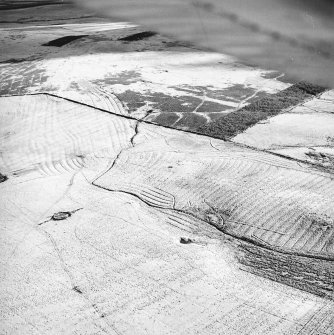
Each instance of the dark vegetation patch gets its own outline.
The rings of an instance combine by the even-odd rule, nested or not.
[[[180,239],[180,243],[183,244],[189,244],[194,242],[192,239],[184,237],[181,237]]]
[[[212,122],[220,118],[221,118],[222,114],[222,113],[217,112],[215,113],[208,113],[208,115],[209,117]]]
[[[39,58],[35,56],[30,56],[32,57],[22,58],[11,58],[4,61],[1,61],[0,64],[13,64],[22,63],[28,61],[33,61]]]
[[[118,39],[120,41],[128,41],[126,42],[137,41],[142,40],[156,35],[157,33],[150,31],[144,31],[146,32],[142,32],[134,34],[129,35]]]
[[[117,96],[123,104],[127,107],[130,114],[135,111],[139,108],[146,105],[147,98],[146,100],[144,96],[144,95],[134,91],[126,90],[125,92],[117,94]]]
[[[180,120],[175,123],[175,126],[176,128],[180,128],[186,130],[192,130],[197,128],[205,123],[206,123],[206,118],[203,117],[197,114],[191,113],[186,113],[188,114],[184,114],[183,116]]]
[[[179,118],[177,114],[173,113],[162,113],[158,115],[154,120],[155,123],[165,126],[169,126],[175,123]]]
[[[179,112],[183,113],[187,113],[191,112],[201,103],[201,99],[196,97],[184,96],[175,97],[162,93],[158,93],[148,92],[144,94],[134,91],[128,90],[122,93],[116,95],[128,108],[130,113],[136,111],[138,107],[143,106],[148,102],[149,102],[153,109],[158,109],[162,112],[167,113],[167,112],[172,113]]]
[[[190,42],[180,41],[163,41],[162,43],[163,43],[166,45],[164,46],[170,48],[175,47],[184,47],[189,48],[194,47]]]
[[[7,179],[8,181],[8,177],[0,173],[0,183],[2,183],[6,181]]]
[[[175,124],[175,126],[183,129],[194,130],[198,129],[202,125],[207,123],[206,118],[193,112],[202,102],[202,97],[197,97],[182,95],[184,96],[173,96],[162,93],[156,93],[148,92],[144,94],[128,90],[116,96],[125,104],[129,111],[129,113],[133,113],[139,108],[149,103],[152,108],[161,112],[156,118],[151,121],[166,126],[171,126]],[[198,108],[197,112],[205,113],[214,112],[220,112],[232,108],[215,102],[206,101]],[[180,120],[176,122],[178,118],[175,113],[182,113],[184,114]]]
[[[196,97],[186,96],[179,96],[175,97],[161,93],[154,93],[150,96],[150,100],[155,104],[155,108],[157,108],[163,112],[171,112],[190,113],[201,103],[201,99]]]
[[[197,110],[198,113],[218,112],[222,112],[227,111],[233,109],[233,107],[222,104],[209,101],[205,101]]]
[[[302,82],[301,82],[275,94],[259,99],[237,111],[225,114],[220,118],[215,121],[205,125],[201,126],[196,130],[197,132],[223,139],[228,139],[233,137],[259,122],[268,118],[279,114],[289,107],[293,107],[302,102],[306,99],[325,91],[325,88]]]
[[[232,107],[218,103],[209,101],[205,101],[202,103],[203,96],[198,97],[185,95],[177,96],[173,96],[162,93],[158,93],[148,92],[144,94],[129,90],[121,93],[116,96],[125,104],[129,111],[129,113],[132,113],[149,102],[153,109],[159,110],[161,114],[151,121],[166,126],[172,126],[193,131],[196,131],[207,124],[207,119],[200,115],[192,113],[199,105],[200,107],[195,111],[199,113],[206,113],[208,116],[211,113],[217,113],[214,118],[220,120],[221,115],[230,115],[228,114],[218,114],[228,111],[232,109]],[[245,89],[241,84],[241,87],[234,87],[234,93],[239,99],[253,93],[254,89]],[[221,93],[225,90],[219,90],[219,92],[206,92],[203,94],[217,94],[216,98],[222,98]],[[193,94],[202,94],[198,91],[204,87],[194,87]],[[175,112],[184,114],[178,122]],[[165,114],[172,113],[170,117]],[[114,84],[114,82],[110,80],[110,84]],[[191,89],[185,88],[188,92]],[[130,80],[131,76],[125,80]]]
[[[0,6],[0,10],[9,10],[25,8],[26,8],[49,5],[61,4],[65,4],[70,3],[69,1],[55,0],[50,1],[46,0],[45,1],[41,0],[36,1],[30,0],[32,1],[22,0],[12,0],[10,1],[1,1]]]
[[[84,37],[89,36],[87,35],[77,35],[73,36],[66,36],[52,40],[44,44],[41,45],[46,46],[48,46],[61,47],[65,45],[70,43],[71,42]]]
[[[241,243],[239,252],[238,259],[244,270],[249,272],[272,280],[281,283],[333,300],[334,286],[334,270],[333,261],[322,260],[288,254],[284,254],[252,245]]]
[[[316,96],[317,95],[324,92],[327,89],[324,87],[316,85],[306,82],[300,82],[292,86],[295,86],[301,90],[302,90],[308,93],[308,94]]]

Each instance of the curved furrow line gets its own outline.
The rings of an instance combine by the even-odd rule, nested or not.
[[[71,149],[69,154],[73,154],[78,153],[76,154],[81,154],[81,152],[80,148],[84,148],[82,141],[82,136],[79,136],[77,132],[73,131],[73,129],[69,126],[73,123],[72,122],[70,123],[63,123],[63,130],[65,135],[65,139],[67,137],[69,140],[68,144],[69,143],[71,143]]]
[[[52,157],[51,155],[51,159],[46,161],[43,163],[45,167],[44,170],[47,171],[48,175],[55,175],[60,174],[60,171],[56,169],[56,165],[54,161],[53,162]]]
[[[310,190],[311,188],[313,192],[317,190],[316,186],[318,181],[324,179],[324,177],[317,175],[304,173],[304,172],[299,173],[296,171],[284,171],[286,172],[280,174],[279,176],[275,178],[277,183],[280,187],[280,188],[284,190],[290,188],[295,189],[299,191]],[[323,192],[320,193],[323,194]]]
[[[303,252],[310,254],[322,254],[321,250],[323,249],[323,246],[328,245],[328,247],[326,251],[326,253],[329,257],[334,258],[333,241],[332,242],[333,237],[333,233],[322,232],[322,234],[315,236],[310,236],[308,240],[305,237],[304,241],[305,245],[300,246],[300,247],[295,245],[294,248],[296,250],[300,250]],[[311,242],[311,245],[306,244]]]
[[[281,205],[284,201],[284,200],[279,201],[282,203],[277,203],[277,199],[271,199],[263,198],[261,199],[256,199],[255,206],[251,207],[251,206],[247,204],[242,202],[245,207],[245,209],[252,208],[251,210],[246,210],[244,214],[241,218],[244,221],[249,221],[251,222],[256,221],[258,225],[262,227],[266,227],[267,233],[263,234],[268,234],[268,231],[282,231],[282,223],[279,217],[277,217],[277,214],[280,213]],[[277,228],[275,222],[279,221],[280,223]],[[281,216],[286,216],[286,213],[281,213]]]
[[[273,192],[274,198],[273,200],[275,205],[274,207],[272,203],[270,203],[271,199],[267,198],[263,200],[265,200],[265,204],[259,201],[256,207],[252,207],[252,212],[251,217],[247,216],[249,215],[248,210],[243,214],[240,213],[244,220],[248,219],[252,219],[256,216],[258,221],[262,222],[266,222],[272,218],[273,216],[277,217],[277,213],[279,209],[285,202],[285,206],[291,200],[288,200],[292,197],[291,190],[288,198],[286,195],[282,198],[278,198],[279,193],[281,189],[286,189],[285,184],[283,187],[275,182],[278,181],[270,176],[261,181],[265,184],[267,189],[276,190]],[[254,204],[254,199],[248,197],[251,203],[247,203],[245,198],[241,199],[245,209],[250,207],[252,202]],[[271,210],[262,211],[262,214],[259,216],[258,210],[255,209],[260,207],[263,208],[271,208]],[[257,190],[253,188],[258,186],[254,184],[252,188],[248,187],[250,194],[254,192]],[[273,213],[272,211],[273,209],[276,213]]]
[[[181,222],[185,225],[188,226],[193,226],[194,228],[194,229],[199,227],[200,226],[196,219],[192,217],[188,214],[186,214],[178,212],[171,212],[171,210],[168,214],[168,217],[176,221]]]
[[[216,198],[223,192],[223,196],[226,191],[237,188],[238,182],[230,177],[235,173],[232,166],[230,161],[224,160],[223,162],[219,162],[213,169],[211,163],[209,168],[201,170],[196,179],[196,185],[195,189],[198,189],[200,196],[210,202],[212,202]],[[209,177],[213,175],[218,176],[213,180]],[[197,185],[199,180],[202,185]],[[224,178],[218,178],[220,174]]]
[[[284,204],[284,208],[289,209],[286,215],[287,216],[286,220],[282,220],[282,216],[280,217],[278,211],[272,212],[272,216],[277,218],[277,220],[286,225],[287,220],[293,224],[297,224],[296,220],[295,222],[296,213],[300,214],[307,215],[307,212],[314,211],[321,212],[325,212],[326,208],[325,204],[319,205],[318,206],[319,202],[313,196],[309,196],[306,194],[300,194],[295,190],[290,193],[289,201]],[[282,213],[285,212],[281,206],[277,206],[277,209],[282,208]],[[294,198],[292,198],[291,194],[294,194]]]
[[[324,254],[334,254],[334,234],[332,233],[331,237],[324,242],[326,243],[319,243],[319,247],[315,250],[319,253]]]
[[[124,115],[128,115],[127,111],[126,111],[121,102],[114,94],[110,93],[109,93],[104,90],[99,86],[94,85],[92,93],[96,95],[99,98],[103,98],[104,101],[107,109],[106,110],[110,111],[116,114]]]
[[[132,192],[135,193],[136,193],[142,198],[147,200],[145,201],[155,204],[155,206],[165,208],[172,208],[171,203],[167,201],[164,200],[166,199],[161,199],[156,196],[156,195],[146,191],[146,190],[141,189],[136,192]]]
[[[156,188],[153,190],[148,188],[146,189],[142,189],[142,192],[146,194],[147,196],[151,196],[158,199],[159,201],[169,203],[172,196],[172,198],[174,197],[167,193],[167,197],[165,192]]]
[[[164,199],[160,199],[161,194],[161,190],[160,190],[156,188],[148,189],[143,189],[143,188],[138,191],[137,190],[138,195],[149,203],[153,203],[155,206],[163,208],[174,208],[174,197],[166,192],[165,194],[165,198]]]
[[[75,171],[79,170],[84,166],[78,162],[75,157],[69,157],[66,159],[62,161],[66,163],[65,165],[66,167],[66,171],[70,171],[68,172]]]
[[[123,108],[120,109],[118,105],[112,102],[111,94],[107,93],[100,87],[96,85],[86,81],[81,81],[77,83],[79,87],[79,89],[84,95],[81,100],[82,102],[97,108],[103,109],[112,113],[124,115],[128,113],[124,114]],[[87,101],[89,98],[90,102]]]
[[[267,241],[272,244],[277,246],[281,246],[282,245],[282,241],[285,241],[288,237],[292,228],[296,225],[298,219],[301,215],[301,213],[295,212],[288,216],[288,220],[282,220],[282,218],[286,218],[287,216],[286,212],[281,209],[283,208],[280,208],[282,212],[284,212],[280,215],[279,215],[279,211],[275,212],[280,216],[276,219],[273,217],[272,221],[274,224],[269,227],[268,228],[269,231],[264,232],[258,236],[260,238]],[[273,233],[270,233],[271,230],[273,232],[278,231],[282,234],[278,235]],[[293,222],[293,226],[291,226],[290,222]]]
[[[244,160],[240,159],[237,157],[226,157],[227,164],[225,167],[226,170],[230,170],[231,172],[233,171],[238,174],[238,176],[242,174],[242,175],[249,174],[252,169],[254,169],[254,164],[252,161],[248,160]]]
[[[289,222],[285,222],[285,224],[280,227],[281,230],[283,234],[286,234],[281,236],[276,239],[276,244],[282,248],[283,248],[284,244],[287,242],[290,237],[291,233],[291,228],[292,228]],[[293,226],[293,228],[296,230],[300,228],[298,228],[301,224],[302,220],[304,220],[305,214],[306,213],[300,212],[293,216],[295,224]]]
[[[225,203],[225,206],[229,207],[231,206],[235,199],[233,198],[236,197],[239,199],[240,196],[244,196],[243,201],[247,200],[246,194],[250,193],[249,196],[251,196],[252,191],[247,192],[250,187],[248,187],[249,183],[247,180],[247,184],[243,182],[244,177],[243,175],[240,179],[238,172],[236,179],[236,172],[233,166],[231,167],[225,166],[225,170],[220,172],[224,172],[224,178],[227,182],[224,183],[225,187],[229,187],[225,191],[225,192],[229,191],[233,193],[234,197],[232,195],[229,202]],[[255,184],[250,188],[254,188],[258,187],[257,183],[257,179],[253,179],[252,183]],[[232,189],[230,186],[234,184],[236,186]],[[262,172],[266,172],[259,169],[256,169],[261,171]],[[247,189],[245,186],[243,185],[247,185]],[[209,197],[212,197],[211,193]],[[215,194],[215,192],[212,193]],[[230,182],[232,181],[233,183]]]
[[[34,114],[38,120],[33,129],[39,136],[43,138],[41,142],[45,143],[45,147],[49,148],[53,148],[53,145],[60,144],[63,134],[63,130],[59,126],[59,117],[57,111],[57,105],[53,104],[53,99],[47,96],[43,95],[39,97],[41,101],[41,105],[31,110],[36,112],[32,114]],[[40,139],[37,136],[36,140]]]
[[[290,171],[294,170],[299,172],[303,172],[307,171],[306,165],[305,167],[303,167],[299,166],[296,162],[287,160],[283,160],[282,158],[278,157],[276,157],[273,155],[268,154],[267,156],[261,155],[259,158],[259,155],[255,155],[258,157],[252,157],[251,159],[255,162],[262,164],[266,164],[281,169],[286,169]]]
[[[188,233],[192,233],[194,232],[189,229],[187,229],[183,226],[179,224],[179,223],[172,220],[168,220],[167,223],[172,226],[180,230],[182,230]]]
[[[45,168],[44,164],[40,163],[37,163],[37,168],[36,168],[41,175],[44,176],[49,176],[49,174],[45,169]]]
[[[305,167],[301,167],[296,162],[281,158],[276,156],[269,153],[267,155],[261,154],[258,152],[247,152],[245,150],[234,152],[235,159],[239,159],[242,161],[251,161],[255,163],[260,163],[260,165],[267,165],[281,169],[295,170],[299,172],[311,172]],[[229,153],[220,152],[220,156],[227,159],[231,158]]]
[[[239,212],[241,207],[237,205],[238,203],[238,199],[243,193],[244,197],[247,194],[243,192],[243,189],[236,187],[238,186],[234,184],[233,189],[229,184],[227,179],[222,186],[223,193],[220,191],[219,193],[219,185],[217,188],[217,193],[215,194],[216,189],[212,189],[213,192],[210,195],[211,202],[217,204],[217,206],[221,207],[225,210],[229,210],[232,214],[234,217],[234,215],[238,215],[238,210]],[[251,194],[248,195],[251,196]]]
[[[289,249],[293,249],[293,247],[298,240],[304,235],[307,230],[311,229],[312,225],[312,222],[310,221],[306,223],[303,223],[303,227],[302,225],[299,225],[293,230],[292,231],[287,242],[282,245],[283,248]]]
[[[261,195],[256,194],[257,188],[255,183],[254,187],[237,187],[232,191],[230,196],[225,205],[229,208],[235,208],[233,211],[233,217],[243,222],[251,221],[256,219],[257,222],[262,222],[258,219],[259,214],[263,213],[263,209],[267,207],[267,200],[263,203],[257,199]]]
[[[50,163],[50,166],[51,164],[53,168],[56,172],[55,176],[57,174],[60,174],[64,172],[59,163],[59,160],[54,158],[53,156],[52,159]]]
[[[162,167],[160,166],[158,171],[150,176],[150,179],[157,185],[162,185],[162,187],[166,187],[164,186],[167,185],[174,179],[174,172],[170,170],[172,169],[170,168]],[[145,174],[145,168],[141,167],[139,167],[138,173],[139,171],[142,172],[142,170]],[[166,191],[169,192],[168,188],[166,188]]]
[[[145,167],[145,169],[152,169],[151,173],[155,171],[159,171],[161,164],[167,161],[168,161],[168,156],[160,152],[151,152],[153,151],[146,152],[148,151],[144,152],[141,151],[138,155],[133,155],[133,160],[140,166]]]
[[[91,89],[88,91],[86,91],[90,97],[93,96],[93,98],[91,98],[92,102],[94,105],[94,107],[102,108],[113,113],[117,113],[118,111],[114,109],[113,105],[110,102],[107,95],[103,92],[102,91],[99,87],[91,85]],[[101,102],[102,100],[102,104]]]
[[[231,165],[231,161],[226,160],[217,164],[217,168],[208,170],[204,169],[201,171],[203,178],[200,178],[202,187],[201,188],[201,193],[207,202],[209,202],[219,208],[223,208],[228,210],[233,207],[234,201],[233,196],[240,193],[238,192],[243,192],[242,188],[239,188],[240,182],[238,178],[234,178],[236,171]],[[215,178],[210,177],[215,175]]]
[[[97,180],[96,184],[111,190],[119,189],[134,194],[148,204],[164,208],[172,205],[171,197],[175,196],[176,202],[174,209],[191,212],[198,211],[199,215],[203,215],[212,208],[218,214],[226,210],[226,223],[222,229],[232,235],[251,240],[285,251],[311,254],[321,247],[331,251],[332,233],[328,231],[325,235],[316,231],[311,232],[312,220],[307,219],[310,211],[320,215],[330,215],[334,211],[327,208],[334,197],[334,187],[333,180],[323,175],[308,173],[304,170],[295,169],[295,163],[285,163],[274,158],[275,164],[261,157],[266,154],[257,153],[259,159],[252,153],[251,158],[242,158],[240,152],[230,152],[224,155],[202,153],[191,140],[179,143],[182,154],[162,151],[169,145],[160,146],[161,141],[159,137],[153,145],[144,143],[126,152],[113,168]],[[294,165],[293,170],[289,165]]]
[[[87,82],[85,82],[85,86],[83,86],[85,89],[85,95],[89,97],[94,107],[102,108],[108,111],[117,112],[112,109],[109,109],[108,102],[105,100],[107,100],[102,92],[102,90],[99,90],[99,88],[91,83]],[[102,105],[100,102],[102,99]]]
[[[167,221],[166,219],[167,224],[171,225],[177,228],[187,232],[189,233],[193,233],[194,232],[194,228],[193,230],[192,227],[184,223],[180,219],[178,220],[172,217],[168,216],[167,217]]]
[[[160,166],[155,166],[153,171],[150,174],[148,178],[157,185],[161,185],[160,188],[164,188],[167,192],[175,194],[176,199],[180,199],[185,203],[189,197],[189,189],[190,183],[185,179],[179,178],[179,183],[178,181],[177,187],[178,191],[175,193],[175,189],[167,187],[171,184],[173,185],[173,180],[178,176],[182,175],[182,172],[184,172],[185,168],[183,168],[179,175],[179,169],[176,165],[175,171],[167,168],[168,173],[164,174],[163,178],[160,177],[160,172],[162,172],[164,168]],[[195,189],[192,189],[192,197],[197,198],[195,192],[199,190]],[[176,200],[179,207],[179,202],[181,200]],[[185,183],[184,185],[184,181],[186,181]]]
[[[170,136],[170,130],[168,129],[163,128],[159,129],[149,124],[145,124],[145,128],[143,134],[148,141],[152,141],[163,138],[169,138]]]
[[[238,183],[234,179],[224,178],[224,180],[221,180],[217,183],[210,183],[210,180],[206,179],[203,180],[201,189],[200,189],[202,197],[209,203],[214,206],[220,209],[234,212],[234,207],[236,202],[235,199],[236,197],[241,195],[243,190],[238,188]]]
[[[298,225],[296,221],[304,212],[302,209],[296,211],[296,208],[290,208],[285,199],[282,199],[278,205],[275,200],[268,203],[267,198],[264,198],[262,204],[260,201],[257,207],[274,208],[274,210],[257,210],[249,204],[245,204],[244,197],[239,197],[238,201],[247,208],[245,215],[251,211],[253,217],[245,216],[241,218],[235,215],[233,217],[244,222],[256,223],[258,226],[260,221],[260,223],[262,230],[259,237],[272,245],[281,246],[282,239],[285,238],[281,235],[274,232],[277,231],[281,231],[283,226],[287,227],[284,231],[286,235],[288,232],[292,232]],[[255,228],[246,225],[243,227],[239,225],[235,231],[238,234],[251,237],[253,233],[257,234]],[[295,244],[289,246],[285,244],[286,248],[297,249]],[[298,236],[289,236],[289,242],[293,241]],[[298,250],[302,251],[306,249],[301,247]],[[305,232],[305,226],[300,230]],[[301,203],[304,198],[300,198]],[[300,232],[298,228],[296,232]],[[248,193],[252,195],[252,192]],[[286,241],[287,237],[285,237]]]
[[[298,247],[297,242],[294,246],[295,248],[299,248],[302,250],[307,251],[305,252],[315,253],[319,252],[322,248],[322,246],[326,244],[333,236],[333,232],[332,232],[318,228],[315,232],[311,230],[311,231],[308,232],[308,236],[305,237],[303,243],[299,246]]]
[[[72,159],[67,157],[63,157],[65,158],[59,160],[59,158],[55,163],[57,167],[57,170],[59,170],[61,174],[62,173],[66,173],[76,171],[82,168],[82,166],[78,166],[75,164],[74,163],[75,168],[74,169],[70,169],[70,162],[75,160],[75,158]]]
[[[289,208],[289,204],[285,202],[285,199],[279,203],[275,203],[275,201],[270,202],[267,208],[273,208],[269,211],[264,211],[265,215],[258,215],[259,213],[253,209],[252,210],[254,213],[253,218],[260,217],[262,218],[257,221],[263,226],[269,230],[263,232],[259,237],[265,241],[269,241],[273,244],[279,246],[279,242],[275,239],[280,237],[275,234],[270,235],[270,231],[282,231],[283,226],[285,228],[284,230],[285,234],[288,234],[295,230],[297,233],[300,226],[296,220],[304,213],[303,209],[297,207]],[[290,241],[293,241],[293,236],[290,236]],[[246,230],[242,234],[248,235]],[[253,221],[253,220],[248,218],[248,221]],[[247,218],[243,218],[243,220],[247,220]],[[303,232],[305,228],[301,228]]]
[[[154,173],[154,171],[158,171],[160,169],[160,165],[164,160],[165,162],[165,157],[166,156],[161,153],[153,152],[140,152],[139,156],[134,155],[133,158],[134,162],[137,163],[140,168],[151,169],[149,172]]]
[[[20,143],[20,151],[7,150],[9,154],[3,155],[2,159],[16,171],[18,166],[21,170],[38,169],[42,169],[42,173],[47,175],[51,174],[60,173],[64,170],[81,168],[83,164],[73,157],[88,151],[98,155],[103,148],[114,149],[122,149],[124,143],[128,144],[132,130],[128,121],[112,119],[105,117],[97,118],[93,111],[83,109],[75,107],[66,109],[69,104],[71,107],[72,103],[65,101],[64,110],[62,110],[63,102],[59,105],[59,99],[43,95],[35,96],[15,97],[20,100],[19,106],[15,108],[13,114],[17,113],[16,110],[21,114],[22,120],[19,125],[14,119],[11,129],[18,129],[17,135],[11,137],[11,143],[7,139],[5,143],[6,146],[12,143]],[[112,134],[107,129],[109,124],[114,124]],[[124,130],[119,133],[120,128]],[[58,162],[62,160],[62,165]],[[13,97],[4,99],[13,99]],[[24,133],[21,129],[25,129]],[[63,162],[64,158],[67,162]]]
[[[27,101],[20,109],[22,112],[22,118],[27,122],[24,126],[27,131],[21,133],[23,137],[16,139],[23,144],[22,148],[27,154],[16,156],[19,162],[23,158],[27,161],[25,165],[23,161],[17,163],[24,169],[28,169],[32,166],[34,166],[36,161],[34,156],[31,155],[32,153],[39,156],[39,157],[43,157],[45,145],[43,142],[43,144],[35,138],[37,134],[40,135],[42,126],[38,124],[40,123],[45,124],[45,115],[39,112],[29,114],[29,110],[28,106],[30,101]],[[41,107],[40,105],[41,110],[44,110],[44,105],[43,103]],[[31,107],[36,107],[35,101]]]
[[[198,188],[203,195],[203,193],[202,187],[199,187],[201,186],[197,184],[196,191]],[[204,185],[203,189],[208,189],[212,190],[212,187],[206,187],[209,185],[205,185],[205,182],[204,184],[203,187]],[[208,171],[208,174],[212,175],[212,171]],[[213,193],[217,193],[217,189],[214,189]],[[218,188],[218,192],[220,187],[216,187]],[[207,199],[210,199],[210,197],[207,197]],[[193,194],[193,191],[192,192]]]
[[[290,248],[296,250],[303,250],[303,247],[305,243],[310,237],[310,236],[315,237],[316,235],[314,232],[314,228],[312,223],[310,223],[307,229],[304,228],[299,230],[300,234],[297,235],[298,237],[294,239],[291,239],[291,241]],[[304,251],[306,251],[305,248]]]
[[[299,214],[299,211],[295,210],[295,208],[289,209],[290,204],[287,199],[283,198],[277,198],[268,200],[263,198],[264,202],[262,204],[266,210],[262,211],[260,215],[257,215],[256,210],[252,217],[248,220],[258,220],[261,225],[265,225],[268,230],[276,231],[280,231],[286,233],[288,227],[290,230],[291,223],[295,221]],[[268,232],[263,235],[270,235],[270,233]],[[267,236],[262,236],[260,237],[264,238]]]
[[[237,220],[243,222],[247,222],[250,224],[248,225],[240,226],[238,230],[238,233],[247,236],[251,236],[251,235],[256,233],[257,236],[263,238],[264,236],[273,235],[277,238],[277,232],[280,235],[284,234],[281,229],[281,227],[274,228],[270,225],[266,224],[267,222],[268,221],[257,220],[256,217],[262,215],[265,210],[266,207],[263,206],[263,210],[257,211],[252,208],[252,210],[251,211],[255,213],[254,218],[251,218],[245,217],[241,219],[240,217],[234,217],[236,221]]]
[[[59,164],[62,168],[64,172],[71,172],[72,170],[68,162],[68,158],[64,158],[66,159],[60,160],[58,162]]]
[[[126,182],[118,181],[119,178],[115,178],[116,176],[113,177],[111,181],[108,185],[108,189],[114,190],[118,190],[130,193],[135,195],[143,201],[155,207],[158,207],[168,209],[174,208],[174,197],[170,194],[166,192],[159,189],[159,188],[140,183],[133,179],[130,183]]]
[[[72,160],[71,158],[71,162],[73,162],[76,167],[80,169],[84,166],[84,161],[82,157],[74,156]]]
[[[319,231],[320,237],[319,235],[317,239],[315,239],[313,244],[309,247],[309,251],[319,253],[323,250],[324,246],[327,246],[327,252],[333,254],[334,256],[334,231],[333,227],[325,230],[319,229]],[[305,243],[305,247],[307,247],[307,243]]]
[[[42,175],[46,176],[49,176],[54,174],[54,172],[51,172],[48,167],[46,163],[44,162],[40,163],[38,163],[38,173],[39,171]]]
[[[115,118],[117,119],[109,124],[113,127],[114,131],[110,133],[110,131],[111,127],[108,127],[109,131],[110,140],[114,153],[118,152],[124,148],[131,147],[130,139],[134,136],[135,131],[134,130],[134,122],[122,122],[122,120]]]

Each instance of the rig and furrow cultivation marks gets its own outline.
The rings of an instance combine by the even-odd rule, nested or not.
[[[89,165],[90,161],[102,157],[113,157],[125,147],[130,147],[129,140],[132,136],[134,121],[122,120],[115,117],[111,118],[96,111],[61,99],[42,94],[16,97],[1,98],[1,121],[3,125],[0,137],[2,147],[6,149],[1,157],[2,165],[9,169],[8,173],[18,171],[22,172],[34,170],[39,171],[43,175],[52,175],[61,173],[65,170],[69,171],[81,169],[84,164]],[[28,130],[25,132],[18,131],[23,127]],[[17,134],[16,136],[9,136],[6,134]],[[14,149],[19,146],[19,152]],[[98,113],[100,117],[95,114]]]
[[[281,158],[275,159],[281,166],[261,158],[267,153],[260,153],[249,155],[232,152],[228,155],[209,155],[196,148],[196,141],[192,144],[190,140],[184,144],[181,140],[179,151],[184,154],[169,152],[167,156],[162,155],[169,146],[160,141],[161,147],[152,145],[149,150],[142,141],[127,153],[126,166],[121,159],[114,168],[96,180],[95,184],[111,190],[122,190],[122,179],[127,181],[132,178],[131,192],[149,203],[166,208],[166,203],[161,201],[161,197],[148,190],[158,189],[175,196],[175,209],[191,213],[191,202],[201,213],[207,209],[205,201],[221,211],[229,211],[229,215],[222,229],[232,235],[256,241],[263,241],[263,244],[286,251],[307,254],[323,254],[317,244],[325,244],[328,251],[323,256],[333,257],[331,242],[334,229],[330,225],[325,233],[319,233],[317,229],[309,231],[312,225],[304,223],[309,214],[314,212],[319,217],[326,215],[331,219],[334,215],[334,210],[331,205],[334,194],[334,183],[330,176],[322,173],[307,173],[307,167],[301,168],[294,162],[285,163]],[[141,166],[140,171],[133,180],[133,169],[136,165]],[[142,124],[141,133],[145,133],[151,126]],[[164,174],[167,166],[176,167],[168,170],[168,180]],[[233,225],[229,224],[229,219],[233,221]],[[313,225],[320,224],[314,221]]]

